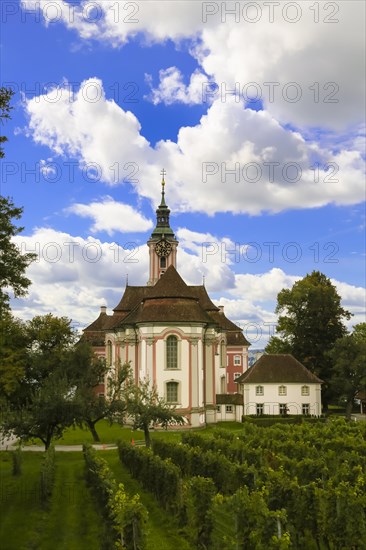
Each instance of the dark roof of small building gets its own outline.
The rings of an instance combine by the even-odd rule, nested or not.
[[[290,354],[264,354],[244,373],[236,380],[237,383],[246,384],[253,383],[257,384],[264,383],[323,383],[320,379],[310,371]]]
[[[243,405],[243,395],[238,393],[234,394],[217,394],[216,397],[216,404],[219,405],[225,404]]]

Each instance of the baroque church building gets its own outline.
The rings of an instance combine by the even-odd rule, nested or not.
[[[241,420],[243,397],[237,394],[237,380],[248,368],[248,343],[239,327],[226,317],[222,306],[216,306],[211,300],[204,285],[187,285],[177,271],[177,252],[178,242],[170,225],[170,211],[165,202],[165,183],[163,175],[161,201],[156,211],[156,225],[147,244],[149,251],[149,279],[146,286],[134,286],[127,284],[121,299],[113,310],[113,315],[108,315],[104,305],[101,309],[99,317],[84,330],[85,337],[92,343],[97,354],[105,357],[112,370],[116,365],[130,362],[136,384],[140,380],[148,378],[157,388],[159,394],[176,407],[178,412],[186,418],[188,426],[197,427],[220,420]],[[104,384],[98,387],[99,393],[104,393]]]

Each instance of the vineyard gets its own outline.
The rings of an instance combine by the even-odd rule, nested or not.
[[[96,451],[89,445],[84,445],[83,452],[61,453],[50,447],[47,453],[29,453],[14,451],[2,454],[1,499],[2,528],[0,532],[9,549],[32,548],[46,549],[57,539],[57,548],[71,550],[111,550],[117,548],[128,550],[261,550],[265,549],[324,550],[364,550],[366,546],[366,422],[347,422],[339,418],[322,423],[278,424],[262,427],[248,421],[231,429],[227,427],[181,433],[153,433],[151,449],[132,444],[123,430],[124,441],[119,441],[118,450]],[[14,527],[22,523],[22,533]]]
[[[119,443],[119,458],[134,477],[138,479],[144,488],[152,492],[162,507],[177,517],[193,548],[254,550],[269,549],[305,549],[360,550],[366,548],[366,425],[335,420],[326,424],[277,425],[267,428],[261,428],[249,423],[244,424],[239,436],[223,429],[217,430],[208,435],[192,432],[183,434],[180,444],[155,439],[152,451],[131,446],[124,442]]]

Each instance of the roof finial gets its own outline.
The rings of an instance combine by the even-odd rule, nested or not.
[[[165,180],[166,170],[163,168],[161,171],[162,179],[162,183],[161,181],[163,188],[165,185]]]
[[[202,278],[202,283],[204,287],[205,285],[205,276],[203,273]]]
[[[162,189],[162,193],[161,206],[166,206],[165,201],[165,178],[166,172],[164,168],[161,170],[162,182],[161,180]]]
[[[128,284],[128,273],[126,273],[125,281],[125,285],[127,288]]]

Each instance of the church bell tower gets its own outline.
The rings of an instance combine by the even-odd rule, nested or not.
[[[149,250],[149,254],[150,264],[148,285],[155,285],[156,283],[169,266],[172,265],[176,268],[176,257],[178,242],[170,226],[169,221],[170,211],[165,202],[165,170],[163,169],[161,173],[162,177],[161,186],[162,186],[161,197],[161,202],[156,211],[156,226],[147,243]]]

